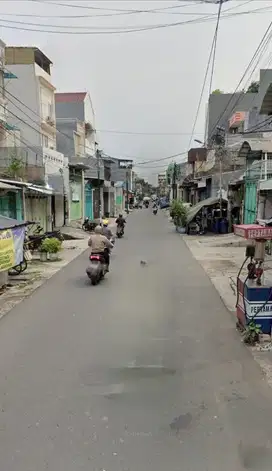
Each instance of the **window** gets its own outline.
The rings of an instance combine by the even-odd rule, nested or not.
[[[51,119],[53,116],[53,107],[52,103],[48,103],[48,115]]]
[[[42,137],[42,142],[44,147],[48,147],[48,136],[44,135]]]

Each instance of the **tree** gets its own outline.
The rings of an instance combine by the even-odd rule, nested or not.
[[[223,91],[219,89],[214,89],[216,90],[212,91],[212,94],[222,94],[223,92]]]
[[[260,85],[259,81],[252,81],[247,90],[247,93],[258,93],[259,89],[259,85]]]

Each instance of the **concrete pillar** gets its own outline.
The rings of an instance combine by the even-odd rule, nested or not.
[[[85,174],[83,169],[81,174],[82,180],[82,189],[81,193],[82,200],[81,209],[81,213],[82,223],[84,222],[85,214]]]
[[[104,215],[104,204],[103,191],[103,187],[100,188],[100,192],[101,208],[101,212],[103,218]]]
[[[265,211],[265,196],[264,196],[259,193],[258,200],[257,215],[257,219],[264,219]]]

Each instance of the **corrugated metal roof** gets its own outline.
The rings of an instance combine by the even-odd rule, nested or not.
[[[191,210],[188,211],[187,220],[187,224],[189,224],[194,218],[202,208],[212,206],[220,202],[220,198],[216,197],[211,197],[201,201],[189,209]],[[222,198],[222,201],[226,202],[227,200],[224,198]]]
[[[0,181],[0,190],[14,190],[18,191],[18,187],[17,187],[14,185],[7,184]]]
[[[87,94],[87,92],[74,92],[72,93],[56,93],[55,96],[55,101],[56,103],[60,103],[69,102],[69,103],[76,102],[83,102]]]
[[[26,221],[19,221],[15,219],[6,217],[7,216],[0,215],[0,230],[8,229],[20,226],[24,226],[28,224],[30,223]]]

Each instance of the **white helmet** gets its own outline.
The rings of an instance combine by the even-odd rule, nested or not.
[[[102,227],[99,225],[97,225],[94,230],[95,233],[98,234],[102,234]]]

